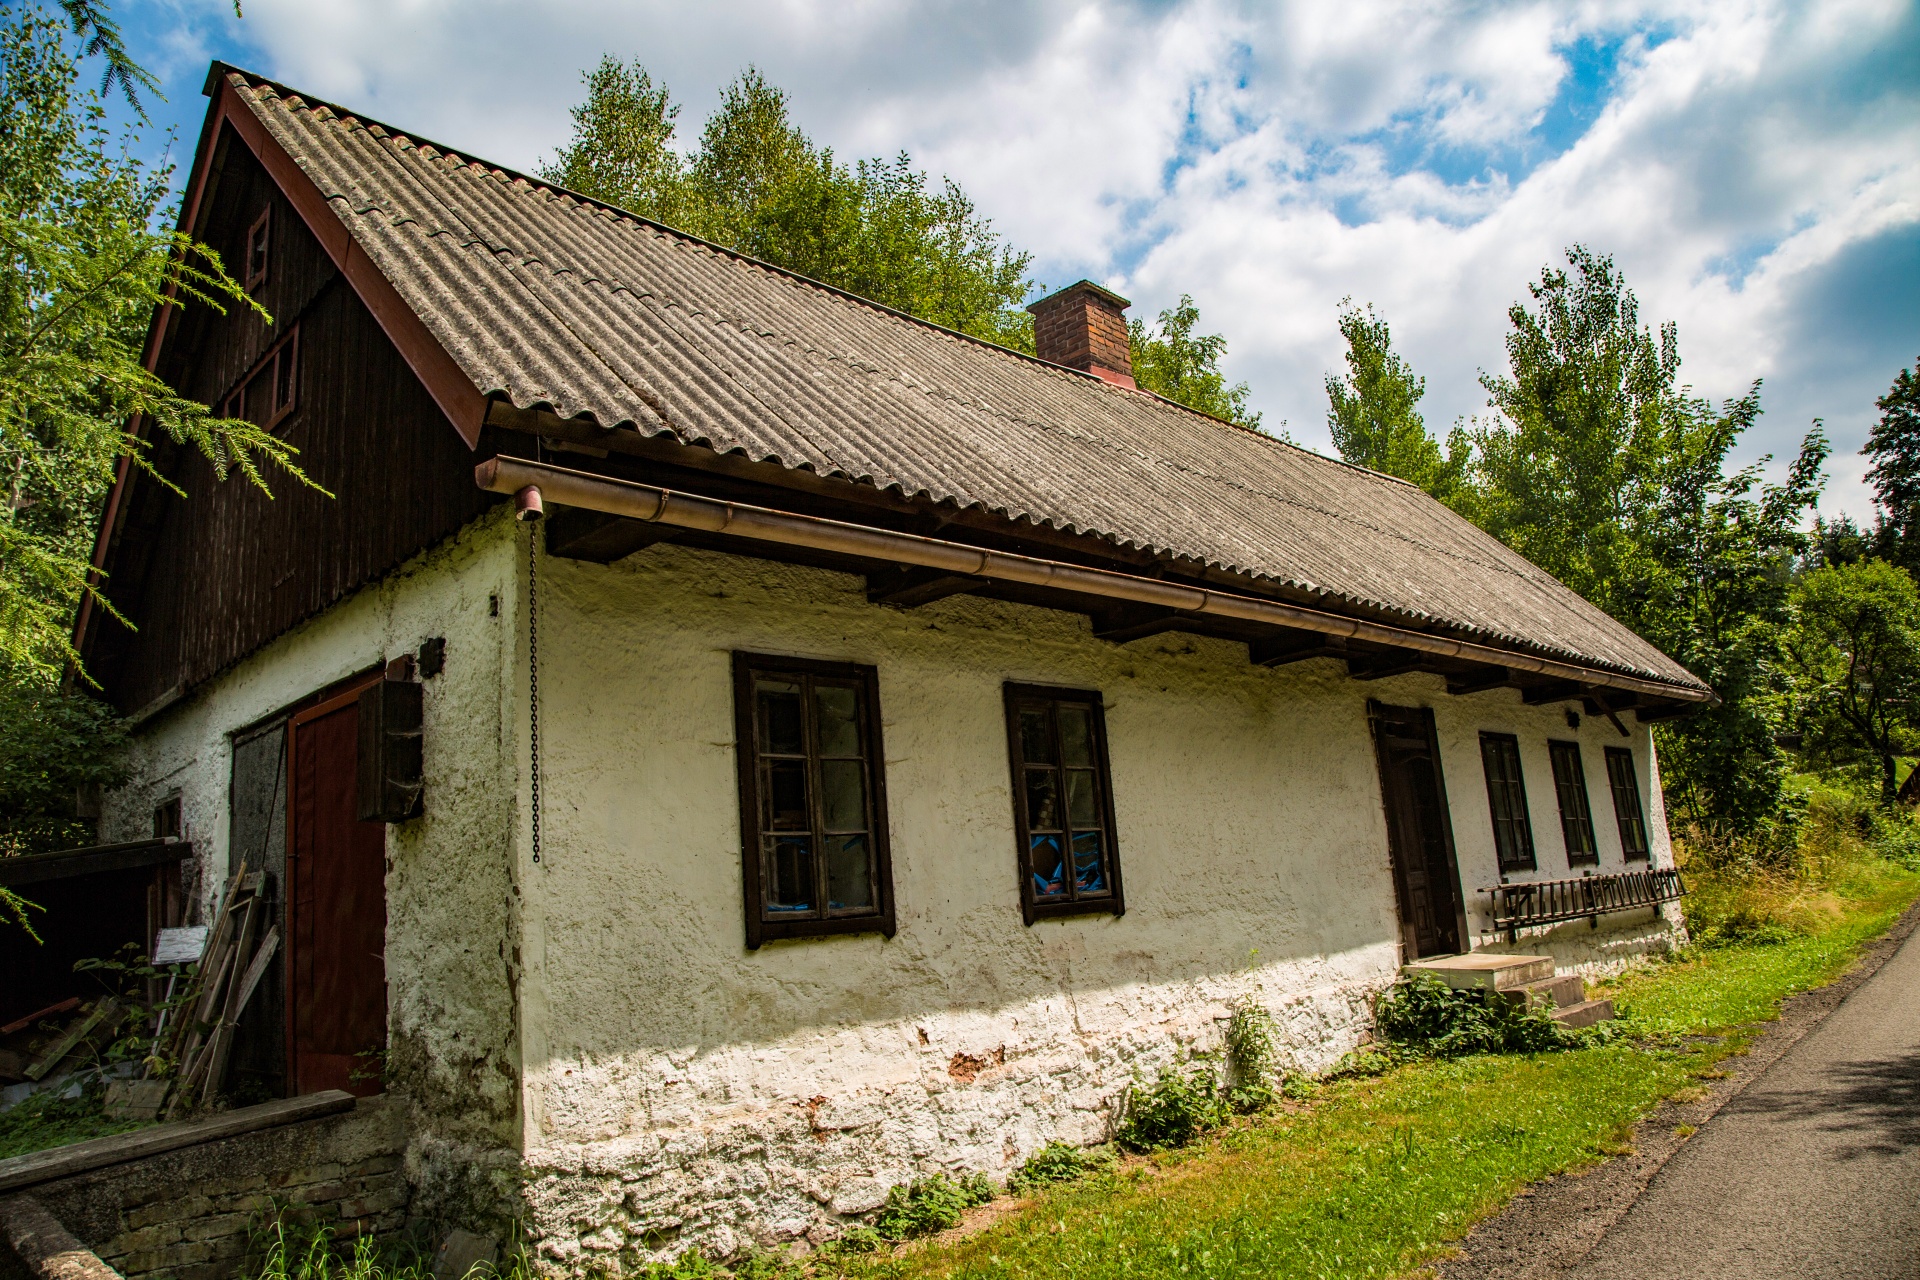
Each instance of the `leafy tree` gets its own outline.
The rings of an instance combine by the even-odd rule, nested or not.
[[[1259,429],[1262,414],[1248,410],[1249,386],[1244,382],[1228,386],[1217,365],[1228,349],[1225,338],[1217,334],[1195,334],[1200,314],[1191,297],[1183,293],[1176,307],[1160,312],[1156,326],[1151,330],[1138,318],[1128,324],[1133,375],[1138,386],[1195,409],[1251,429]]]
[[[1879,553],[1911,571],[1920,570],[1920,379],[1913,370],[1901,369],[1887,394],[1875,401],[1882,414],[1861,452],[1874,461],[1865,478],[1874,486],[1880,517],[1876,540]]]
[[[1428,431],[1417,406],[1425,391],[1425,379],[1416,377],[1407,362],[1392,349],[1389,325],[1368,306],[1364,312],[1346,300],[1342,305],[1338,326],[1349,347],[1345,357],[1349,371],[1344,378],[1328,376],[1324,382],[1329,400],[1328,426],[1334,445],[1344,460],[1407,480],[1442,501],[1458,506],[1465,499],[1464,474],[1470,461],[1470,446],[1457,428],[1446,452]]]
[[[0,470],[10,499],[0,518],[0,680],[46,684],[77,658],[67,639],[74,608],[87,586],[89,559],[101,499],[122,457],[145,468],[144,444],[130,425],[140,421],[202,451],[222,478],[234,471],[264,487],[263,465],[297,475],[290,445],[245,421],[215,418],[206,407],[176,395],[141,360],[148,324],[157,308],[185,303],[254,305],[211,249],[163,228],[171,168],[149,169],[131,157],[131,139],[110,140],[99,95],[77,87],[78,66],[59,21],[38,8],[0,9],[0,289]]]
[[[1797,582],[1792,597],[1792,624],[1783,647],[1787,670],[1791,673],[1792,714],[1809,760],[1827,766],[1866,767],[1876,772],[1882,803],[1891,804],[1896,797],[1898,759],[1920,745],[1920,591],[1907,571],[1881,560],[1872,559],[1817,570]]]
[[[585,77],[588,99],[573,111],[574,137],[540,173],[545,179],[932,322],[1031,351],[1031,318],[1017,307],[1031,289],[1026,274],[1031,256],[1008,247],[959,186],[948,178],[936,186],[902,153],[892,160],[862,160],[850,167],[810,140],[791,120],[788,97],[751,67],[729,85],[690,156],[673,151],[679,109],[639,62],[628,66],[609,56]]]
[[[1474,515],[1484,527],[1712,683],[1723,703],[1662,730],[1663,770],[1670,800],[1686,819],[1728,830],[1754,830],[1775,815],[1786,765],[1772,738],[1773,677],[1794,559],[1807,548],[1802,522],[1819,494],[1828,444],[1816,422],[1780,485],[1762,480],[1765,459],[1730,473],[1726,462],[1735,443],[1761,413],[1758,382],[1743,396],[1715,405],[1680,385],[1677,332],[1669,322],[1656,334],[1640,322],[1637,301],[1610,258],[1577,246],[1567,252],[1569,271],[1549,267],[1509,313],[1508,373],[1481,377],[1496,414],[1471,429]]]
[[[97,790],[121,785],[127,779],[124,727],[105,705],[90,698],[16,684],[0,687],[0,713],[6,729],[0,733],[0,855],[82,846],[92,839],[91,823],[79,815],[89,807],[81,798]]]
[[[121,780],[124,734],[108,710],[82,693],[60,691],[63,675],[81,672],[69,638],[76,604],[88,592],[90,555],[104,496],[121,462],[148,469],[143,438],[156,429],[203,452],[223,479],[234,472],[265,487],[264,469],[278,468],[302,481],[289,445],[247,422],[216,418],[203,406],[178,396],[143,366],[144,340],[157,309],[185,304],[254,306],[211,249],[166,229],[171,168],[149,169],[133,158],[138,134],[111,138],[101,94],[117,88],[144,122],[140,92],[156,92],[154,81],[126,53],[103,5],[87,0],[62,0],[57,12],[34,5],[0,4],[0,401],[0,480],[8,498],[0,515],[0,854],[83,842],[89,832],[76,804],[76,791]],[[80,85],[84,58],[104,67],[98,92]],[[0,917],[24,924],[17,900]]]

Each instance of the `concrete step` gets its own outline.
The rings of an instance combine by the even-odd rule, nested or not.
[[[1428,974],[1457,989],[1477,988],[1504,991],[1554,977],[1554,965],[1551,957],[1482,953],[1429,958],[1404,965],[1402,971],[1405,976]]]
[[[1516,1003],[1522,1003],[1526,1006],[1551,1010],[1569,1007],[1585,1000],[1585,984],[1578,974],[1566,974],[1532,982],[1502,991],[1502,995]]]
[[[1602,1021],[1610,1020],[1615,1016],[1611,999],[1583,1001],[1556,1009],[1551,1015],[1556,1022],[1565,1027],[1575,1029],[1590,1026]]]

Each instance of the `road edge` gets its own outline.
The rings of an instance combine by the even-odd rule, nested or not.
[[[1634,1126],[1630,1151],[1581,1172],[1556,1175],[1523,1188],[1501,1209],[1456,1243],[1457,1254],[1412,1273],[1440,1280],[1544,1280],[1579,1264],[1646,1189],[1651,1180],[1692,1135],[1873,976],[1920,926],[1920,904],[1917,900],[1861,952],[1859,959],[1834,981],[1784,999],[1778,1020],[1767,1024],[1750,1041],[1746,1053],[1721,1060],[1726,1078],[1705,1083],[1708,1092],[1691,1102],[1666,1100]]]

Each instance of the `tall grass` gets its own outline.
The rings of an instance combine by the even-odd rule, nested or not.
[[[1676,856],[1690,891],[1684,907],[1689,932],[1697,946],[1776,944],[1826,933],[1854,907],[1896,887],[1920,869],[1920,823],[1905,809],[1887,809],[1845,783],[1802,777],[1786,820],[1759,834],[1735,837],[1694,828],[1676,836]]]

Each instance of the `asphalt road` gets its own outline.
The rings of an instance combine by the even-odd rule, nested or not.
[[[1791,1277],[1795,1280],[1913,1280],[1920,1277],[1920,932],[1915,932],[1875,974],[1735,1097],[1674,1155],[1580,1264],[1562,1274],[1582,1280],[1658,1280]]]

